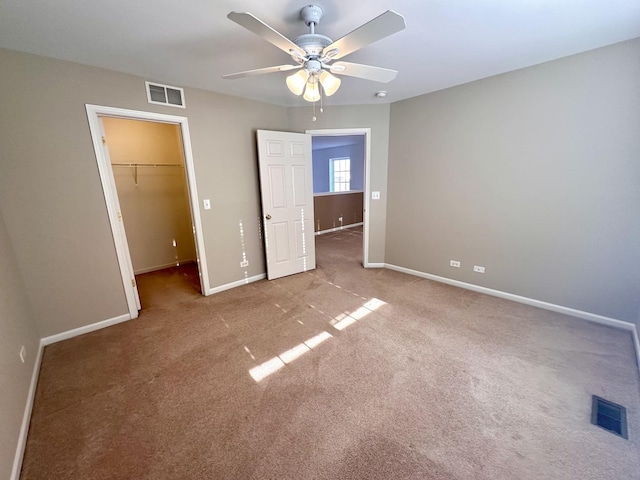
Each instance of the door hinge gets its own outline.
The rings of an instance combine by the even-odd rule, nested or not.
[[[117,212],[118,220],[121,221],[122,221],[122,217],[121,212]]]
[[[132,287],[135,288],[136,286],[136,284],[135,279],[131,279]]]
[[[107,144],[105,136],[102,136],[102,141],[103,145],[106,145]]]

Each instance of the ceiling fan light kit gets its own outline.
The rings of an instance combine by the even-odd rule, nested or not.
[[[309,33],[301,35],[292,41],[249,13],[230,12],[228,18],[256,34],[291,56],[298,65],[283,65],[223,75],[223,78],[232,79],[288,70],[299,70],[286,78],[286,85],[293,94],[303,96],[304,100],[315,103],[322,98],[323,92],[325,96],[332,96],[340,87],[341,81],[335,74],[386,83],[394,79],[398,71],[373,66],[344,62],[331,63],[363,47],[405,29],[404,18],[399,14],[390,10],[366,23],[334,42],[329,37],[315,33],[315,28],[322,17],[322,8],[316,5],[307,5],[300,10],[300,17],[310,29]]]
[[[305,69],[302,69],[294,74],[287,76],[286,83],[290,91],[296,95],[302,95],[305,89],[309,75]]]

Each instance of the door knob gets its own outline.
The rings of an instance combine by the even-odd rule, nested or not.
[[[270,214],[267,214],[265,218],[268,220],[270,220],[272,218]]]

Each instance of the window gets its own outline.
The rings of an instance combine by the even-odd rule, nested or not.
[[[330,169],[330,173],[329,177],[330,181],[330,192],[339,192],[350,191],[350,182],[351,178],[350,169],[350,158],[338,158],[330,159],[329,165]]]

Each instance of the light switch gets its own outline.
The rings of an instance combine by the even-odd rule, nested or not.
[[[210,210],[211,208],[211,204],[210,199],[204,199],[203,201],[204,209],[206,210]]]
[[[379,200],[380,198],[380,192],[378,191],[373,191],[372,194],[372,199],[375,200]]]

